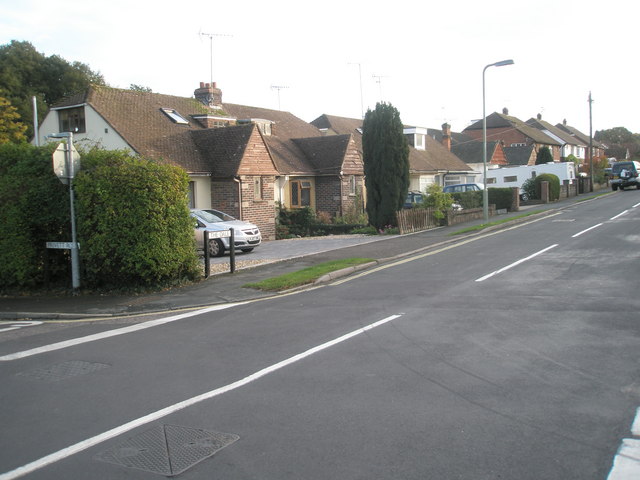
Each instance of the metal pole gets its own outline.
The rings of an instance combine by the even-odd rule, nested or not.
[[[67,146],[67,170],[69,173],[70,211],[71,221],[72,246],[71,251],[72,275],[72,286],[74,291],[78,289],[80,285],[79,258],[76,229],[74,198],[73,182],[74,176],[73,153],[73,133],[69,132],[69,140]]]
[[[32,96],[33,115],[34,137],[35,142],[35,146],[40,146],[39,135],[38,115],[37,108],[37,101],[36,96]]]
[[[486,224],[488,221],[488,199],[487,176],[487,139],[486,126],[485,95],[485,72],[491,65],[484,66],[482,77],[482,104],[483,126],[483,182],[484,186],[483,193],[483,219]]]
[[[204,230],[203,233],[204,251],[205,271],[204,275],[206,279],[210,276],[210,255],[208,245],[209,247],[209,232],[206,230]]]
[[[229,248],[230,252],[230,272],[233,273],[235,272],[235,242],[234,229],[230,228]]]
[[[588,102],[589,102],[589,145],[589,151],[590,173],[590,191],[593,192],[594,190],[594,180],[593,161],[593,157],[592,134],[592,105],[593,101],[591,96],[591,92],[589,92]]]

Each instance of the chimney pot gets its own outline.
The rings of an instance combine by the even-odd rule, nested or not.
[[[504,115],[508,115],[509,113],[509,112],[508,108],[504,107],[502,111]]]
[[[204,82],[200,82],[200,88],[204,88],[205,86]]]
[[[542,117],[541,113],[538,113],[537,115],[537,119],[540,120],[542,119]]]

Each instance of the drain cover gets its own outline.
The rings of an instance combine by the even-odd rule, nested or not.
[[[69,361],[48,367],[37,369],[32,371],[19,373],[18,375],[37,379],[52,382],[60,381],[66,378],[88,374],[109,367],[110,365],[98,363],[93,363],[82,361]]]
[[[209,431],[172,425],[160,425],[129,439],[120,445],[96,455],[95,459],[105,462],[167,476],[175,476],[185,471],[196,464],[213,455],[218,451],[238,440],[239,436],[232,434]]]

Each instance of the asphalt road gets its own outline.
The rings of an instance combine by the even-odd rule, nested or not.
[[[19,478],[151,479],[173,474],[186,479],[432,479],[605,480],[638,479],[640,420],[634,423],[640,403],[640,332],[637,270],[640,265],[640,194],[624,192],[593,202],[582,203],[554,215],[405,258],[317,288],[287,296],[155,318],[156,323],[127,320],[107,326],[89,324],[67,329],[44,329],[14,339],[11,353],[0,356],[0,480]]]

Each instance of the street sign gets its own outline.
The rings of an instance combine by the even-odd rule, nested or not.
[[[70,249],[79,248],[79,244],[78,243],[70,242],[46,242],[46,248],[55,249]]]
[[[230,230],[213,231],[209,230],[208,231],[208,235],[210,239],[213,238],[228,238],[232,235],[231,234]]]
[[[67,154],[67,144],[63,143],[60,143],[52,155],[54,173],[58,176],[62,183],[67,184],[69,183],[69,178],[73,178],[75,174],[80,168],[80,155],[73,145],[71,146],[72,160],[73,165],[70,173],[67,170],[67,162],[66,158]]]

